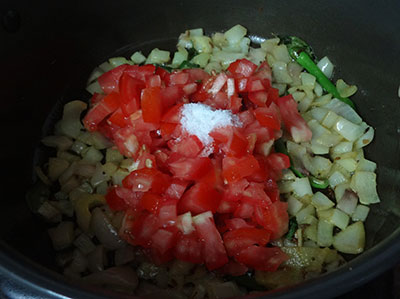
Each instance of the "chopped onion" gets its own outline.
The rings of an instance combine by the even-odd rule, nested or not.
[[[280,61],[286,64],[287,64],[292,61],[291,56],[290,58],[288,50],[285,44],[281,44],[276,46],[272,49],[272,54],[278,62],[279,61]]]
[[[138,283],[138,278],[136,272],[132,268],[124,266],[118,267],[113,267],[103,271],[91,274],[83,278],[83,280],[89,283],[94,285],[112,288],[112,289],[123,290],[131,292],[137,287]]]
[[[205,282],[205,286],[207,290],[209,298],[227,298],[238,297],[243,295],[236,284],[235,283],[231,281],[225,282],[221,282],[213,280],[212,280]]]
[[[211,53],[212,51],[212,46],[211,39],[207,36],[194,36],[191,38],[193,45],[193,46],[197,52],[202,53]]]
[[[146,57],[143,55],[141,51],[136,51],[138,52],[133,53],[130,58],[133,63],[136,64],[140,64],[146,61]]]
[[[118,149],[108,148],[106,151],[106,162],[111,162],[120,163],[124,158],[122,154],[120,153]]]
[[[293,216],[297,214],[302,208],[303,207],[303,203],[295,198],[296,197],[290,196],[288,199],[287,204],[288,202],[288,213]]]
[[[362,148],[363,147],[369,144],[373,140],[374,136],[374,130],[373,128],[369,126],[367,130],[354,144],[356,149]]]
[[[45,136],[41,141],[44,145],[57,148],[57,150],[63,151],[67,150],[72,146],[73,142],[71,139],[65,136]]]
[[[352,178],[350,185],[353,191],[357,193],[358,196],[361,203],[367,205],[380,202],[380,200],[376,190],[376,174],[372,172],[356,171]]]
[[[277,83],[283,83],[287,84],[292,83],[293,80],[292,79],[288,72],[287,68],[287,64],[283,62],[279,61],[276,61],[272,66],[272,72],[275,79]]]
[[[107,72],[113,69],[113,68],[109,62],[107,61],[103,62],[103,63],[99,65],[99,68],[105,72]]]
[[[62,119],[59,125],[59,129],[62,134],[72,138],[76,138],[80,133],[83,128],[83,126],[80,120],[80,116],[83,111],[87,109],[87,103],[77,100],[66,103],[64,106]]]
[[[355,221],[365,221],[369,213],[370,208],[366,206],[358,204],[352,216],[352,220]]]
[[[356,111],[353,109],[347,104],[339,100],[339,99],[334,98],[328,102],[323,107],[334,112],[340,116],[355,124],[359,124],[362,122],[362,118],[358,115]]]
[[[328,209],[334,206],[336,204],[330,200],[327,196],[320,192],[316,192],[313,196],[312,198],[312,202],[311,203],[319,210],[323,210]]]
[[[224,35],[229,44],[238,44],[244,38],[247,33],[247,29],[244,27],[240,25],[235,25],[235,26],[231,28],[224,33]]]
[[[87,147],[87,145],[82,142],[78,140],[76,140],[72,145],[70,149],[70,150],[79,155],[83,152],[82,151],[86,149]]]
[[[365,244],[365,233],[364,226],[362,222],[356,222],[348,226],[345,230],[344,230],[335,235],[333,239],[333,246],[339,251],[344,253],[353,254],[358,254],[363,252]]]
[[[94,243],[93,243],[91,239],[87,234],[83,233],[81,233],[74,241],[73,243],[82,253],[86,255],[96,249],[96,247]]]
[[[91,219],[91,223],[90,225],[94,233],[104,247],[108,249],[114,250],[123,247],[125,243],[123,240],[121,240],[116,229],[112,225],[103,212],[100,208],[95,208],[92,212]]]
[[[336,123],[333,127],[333,131],[334,130],[342,136],[349,141],[354,141],[358,139],[363,133],[363,127],[359,125],[357,125],[351,122],[344,118],[340,117],[339,117],[337,122]]]
[[[94,171],[90,179],[90,184],[95,188],[100,184],[109,180],[110,180],[110,176],[104,171],[103,166],[102,164],[98,163],[97,163]]]
[[[313,217],[309,217],[315,215],[315,210],[314,206],[310,204],[301,210],[296,214],[296,220],[299,225],[304,224],[310,224],[310,220],[311,220],[311,222]]]
[[[308,178],[306,177],[304,178],[297,178],[295,181],[291,182],[291,185],[296,196],[297,196],[300,198],[307,196],[311,196],[313,195],[310,183]]]
[[[357,171],[375,172],[376,168],[377,167],[375,162],[368,160],[364,158],[361,158],[359,162],[357,167]]]
[[[338,201],[337,206],[337,208],[349,215],[352,215],[357,207],[358,199],[357,195],[353,192],[349,190],[346,190],[343,195]]]
[[[338,93],[339,91],[340,96],[344,98],[349,97],[356,93],[357,91],[357,87],[354,85],[349,85],[346,83],[341,79],[339,79],[338,81],[337,79],[336,86]]]
[[[83,158],[82,160],[87,162],[91,164],[95,164],[103,159],[103,156],[101,152],[94,147],[92,145],[91,147],[87,147],[89,148],[83,152]]]
[[[96,167],[93,165],[86,162],[82,160],[82,161],[75,163],[73,169],[74,170],[73,173],[74,174],[81,176],[81,177],[90,178],[94,175],[96,171]]]
[[[168,51],[161,50],[157,48],[154,48],[150,53],[146,60],[146,64],[162,64],[167,63],[170,59],[170,52]]]
[[[312,75],[306,72],[302,72],[300,75],[301,80],[302,84],[305,88],[312,89],[314,89],[316,81],[316,78]]]
[[[333,209],[332,214],[329,220],[331,223],[343,230],[347,228],[350,218],[347,214],[338,209],[334,208],[336,209]]]
[[[89,270],[93,273],[99,272],[104,270],[104,269],[107,264],[107,258],[106,253],[103,246],[102,245],[98,245],[95,249],[91,251],[91,253],[87,255],[88,262],[88,266]]]
[[[327,78],[331,78],[333,72],[334,66],[327,56],[325,56],[319,61],[317,65],[320,70],[324,73]]]
[[[62,221],[64,222],[60,222],[58,226],[53,228],[48,229],[48,233],[51,239],[53,246],[55,250],[61,250],[67,248],[72,244],[74,237],[74,223],[70,221]]]
[[[318,222],[317,229],[317,241],[318,245],[324,247],[328,247],[332,245],[333,241],[333,228],[334,228],[333,224],[325,220],[321,220]]]
[[[113,145],[113,143],[107,138],[102,134],[100,132],[96,131],[91,133],[91,137],[92,145],[98,150],[100,150],[112,147]]]
[[[92,215],[90,209],[96,206],[103,205],[105,204],[105,200],[104,196],[97,194],[93,194],[83,193],[78,196],[78,198],[73,202],[76,215],[78,225],[84,232],[88,231],[91,223],[91,219]]]
[[[125,57],[113,57],[108,60],[111,66],[114,68],[124,64],[132,64],[132,62],[127,60]]]
[[[329,183],[332,188],[333,188],[338,185],[347,181],[347,180],[344,175],[340,172],[338,171],[334,171],[329,178]]]
[[[89,93],[93,95],[95,93],[97,93],[102,94],[103,92],[103,91],[98,81],[97,80],[87,86],[86,89]]]

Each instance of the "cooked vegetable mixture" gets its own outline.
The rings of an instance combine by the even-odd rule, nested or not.
[[[122,57],[111,58],[95,69],[89,79],[87,89],[92,95],[90,101],[73,101],[65,104],[62,118],[55,126],[54,135],[43,138],[43,145],[55,148],[55,153],[44,166],[36,168],[40,180],[27,196],[32,209],[53,225],[48,232],[57,253],[57,263],[66,275],[115,290],[158,298],[223,298],[290,285],[334,269],[346,262],[339,253],[356,254],[363,252],[365,243],[364,223],[371,205],[379,202],[376,186],[376,164],[364,157],[363,148],[373,140],[374,129],[362,121],[349,97],[357,91],[356,86],[346,84],[342,79],[332,84],[333,64],[326,56],[317,62],[310,47],[301,39],[291,36],[270,38],[257,45],[252,44],[243,25],[237,25],[223,33],[218,32],[206,37],[201,29],[189,30],[180,35],[175,54],[155,48],[147,57],[136,51],[129,59]]]

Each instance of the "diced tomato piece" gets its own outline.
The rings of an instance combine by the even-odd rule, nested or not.
[[[230,64],[227,70],[233,75],[236,77],[250,77],[254,72],[257,68],[257,65],[246,59],[239,59],[234,62]]]
[[[138,169],[147,168],[155,168],[157,167],[156,163],[156,159],[154,155],[150,154],[149,151],[141,151],[139,157],[138,157],[136,162],[138,162],[137,171]]]
[[[117,188],[121,188],[119,187],[114,187],[110,189],[109,189],[105,197],[108,205],[112,210],[119,211],[127,209],[128,207],[123,197],[119,196],[120,195],[116,192]]]
[[[188,185],[188,182],[180,179],[173,178],[170,185],[169,186],[166,190],[165,192],[165,196],[169,199],[174,199],[179,200],[182,196],[186,189]]]
[[[148,248],[151,246],[151,239],[154,233],[158,230],[159,226],[159,222],[157,216],[151,213],[144,213],[134,220],[134,222],[131,231],[132,236],[134,245],[139,245]]]
[[[188,262],[192,263],[199,264],[203,263],[202,247],[202,243],[199,238],[196,232],[187,235],[179,234],[174,250],[174,255],[177,259]]]
[[[256,105],[260,107],[265,107],[267,103],[268,99],[268,92],[264,90],[258,90],[260,91],[250,92],[248,93],[248,97],[252,103],[253,102]]]
[[[250,78],[243,77],[241,78],[236,78],[235,80],[235,84],[236,90],[240,93],[247,92],[247,86],[249,79]]]
[[[120,80],[120,84],[119,88],[120,92],[121,106],[122,112],[126,115],[124,116],[129,116],[140,108],[140,97],[141,91],[145,86],[144,82],[138,79],[131,77],[128,73],[124,73]]]
[[[136,157],[139,147],[139,143],[137,138],[134,133],[134,129],[130,126],[126,126],[128,127],[121,128],[115,131],[113,135],[113,137],[114,141],[118,148],[121,154],[122,154],[127,157]]]
[[[263,62],[262,62],[254,74],[254,76],[258,78],[264,80],[268,80],[270,83],[272,79],[272,73],[271,69],[266,61],[265,61]]]
[[[265,208],[259,207],[259,206],[255,208],[255,221],[266,229],[271,232],[271,240],[278,239],[286,233],[288,229],[288,219],[289,221],[287,210],[287,203],[279,201],[277,201]]]
[[[243,127],[246,127],[251,124],[255,121],[255,117],[251,110],[245,110],[247,111],[243,111],[238,114],[237,114],[240,120],[243,125]]]
[[[181,115],[181,111],[183,104],[177,104],[171,108],[163,115],[162,120],[163,122],[170,123],[178,124],[180,123]]]
[[[229,262],[224,245],[220,234],[214,224],[213,217],[211,212],[206,212],[193,217],[193,221],[197,232],[200,238],[204,240],[203,245],[203,255],[205,263],[207,268],[211,271],[220,267]]]
[[[247,153],[249,154],[253,154],[256,145],[257,139],[257,135],[255,133],[251,133],[247,135],[246,138],[248,144],[246,150]]]
[[[261,144],[265,142],[272,141],[272,140],[274,136],[274,130],[270,128],[261,126],[259,122],[256,119],[255,121],[246,127],[244,133],[248,135],[253,133],[256,134],[257,139],[256,142],[256,147]],[[272,147],[272,142],[271,145]]]
[[[237,201],[242,198],[244,190],[249,186],[249,182],[245,179],[241,179],[241,180],[235,182],[229,183],[228,188],[225,190],[224,195],[224,199],[231,201]]]
[[[169,81],[169,85],[184,85],[188,83],[189,78],[189,74],[184,72],[174,72],[170,74]]]
[[[118,93],[113,92],[105,97],[88,111],[83,120],[86,129],[90,131],[96,131],[98,124],[102,121],[109,115],[115,111],[119,108],[119,104],[120,102]]]
[[[176,227],[185,235],[191,234],[191,233],[195,231],[194,225],[193,223],[192,216],[190,212],[188,212],[178,216],[176,222]]]
[[[109,94],[114,91],[115,92],[119,92],[119,81],[123,73],[128,66],[128,65],[124,64],[117,67],[103,74],[97,79],[99,84],[103,91],[107,94]]]
[[[242,202],[247,202],[254,205],[259,205],[265,207],[271,204],[272,203],[270,199],[264,190],[264,185],[261,183],[250,182],[249,186],[247,187],[243,193]]]
[[[271,202],[275,202],[280,200],[280,194],[279,189],[275,189],[275,190],[266,191],[267,194],[271,201]]]
[[[273,103],[268,107],[260,107],[254,110],[255,117],[262,126],[276,130],[280,130],[281,127],[279,110],[278,110],[277,106]]]
[[[105,96],[104,94],[94,93],[91,99],[90,100],[91,107],[92,107],[103,99]]]
[[[134,190],[132,191],[146,192],[151,190],[154,193],[160,194],[164,192],[168,187],[170,183],[169,175],[164,174],[157,170],[152,168],[144,168],[131,172],[122,182],[124,187],[128,188]]]
[[[226,82],[228,78],[226,74],[225,73],[221,73],[216,76],[212,85],[208,91],[208,93],[215,95],[222,89]]]
[[[267,162],[270,167],[271,168],[275,170],[281,170],[289,168],[291,164],[290,165],[290,160],[288,156],[282,153],[271,153],[266,159]]]
[[[216,190],[220,190],[223,189],[223,183],[222,176],[221,163],[222,162],[217,159],[212,159],[212,164],[213,164],[209,172],[206,174],[200,179],[198,181],[206,184],[216,189]]]
[[[165,110],[171,107],[173,107],[170,109],[173,109],[175,104],[179,102],[183,97],[185,93],[184,92],[181,86],[175,86],[177,85],[173,86],[169,86],[161,89],[160,94],[163,107]],[[169,121],[164,118],[166,116],[163,116],[163,121]]]
[[[156,69],[155,74],[159,75],[162,80],[164,80],[165,76],[169,74],[169,72],[165,69],[161,67],[156,67]]]
[[[191,69],[184,69],[183,72],[188,73],[190,77],[189,81],[191,82],[195,82],[197,83],[203,81],[203,82],[207,81],[210,77],[210,75],[202,69],[200,68],[195,68]]]
[[[155,66],[151,64],[146,64],[148,65],[137,66],[139,65],[130,65],[126,67],[125,72],[134,78],[138,79],[144,82],[146,82],[147,78],[151,76],[155,73],[156,69],[156,67]]]
[[[155,247],[151,247],[147,249],[146,248],[146,253],[149,258],[156,266],[160,266],[170,261],[174,258],[172,249],[168,250],[163,254],[158,251]]]
[[[280,248],[276,247],[264,247],[253,245],[241,251],[236,257],[237,261],[244,264],[250,268],[262,271],[276,271],[281,264],[289,258]]]
[[[183,196],[180,200],[178,204],[178,212],[181,214],[190,211],[194,215],[196,215],[207,211],[211,211],[215,213],[219,205],[221,198],[221,194],[211,187],[203,183],[197,183],[186,191]]]
[[[270,88],[268,91],[268,97],[267,106],[269,106],[269,104],[273,103],[277,104],[277,100],[279,99],[279,90],[275,88]]]
[[[148,77],[146,81],[146,86],[147,88],[152,87],[161,87],[161,77],[159,75],[155,74]]]
[[[160,87],[152,87],[143,89],[141,99],[141,104],[143,116],[143,120],[146,122],[158,124],[160,122],[162,114],[162,105],[160,93]]]
[[[176,235],[174,232],[163,229],[159,229],[159,230],[155,232],[151,238],[152,243],[152,247],[162,254],[164,254],[175,245],[176,239]]]
[[[243,264],[237,262],[233,260],[230,260],[228,264],[226,264],[221,268],[220,272],[226,275],[236,276],[240,276],[246,274],[248,270],[248,267]]]
[[[146,122],[145,122],[143,118],[143,114],[142,110],[138,110],[130,116],[130,121],[134,129],[136,134],[137,134],[137,132],[149,133],[158,129],[160,125],[152,123]]]
[[[225,247],[229,256],[236,256],[241,253],[242,250],[247,248],[252,245],[256,245],[265,246],[269,242],[270,238],[270,234],[267,230],[263,229],[251,228],[241,228],[234,230],[226,232],[223,236]]]
[[[250,176],[249,175],[248,179],[254,182],[258,182],[261,183],[266,181],[271,175],[271,171],[268,166],[265,157],[261,155],[256,155],[256,158],[259,164],[259,169]]]
[[[217,211],[217,212],[222,214],[229,213],[233,213],[237,208],[239,204],[238,202],[226,200],[227,199],[222,199],[219,204]]]
[[[120,128],[127,126],[129,123],[129,118],[124,115],[121,108],[118,108],[115,112],[111,114],[111,116],[107,119],[107,123],[111,125],[116,126]]]
[[[250,224],[243,219],[241,218],[233,218],[229,219],[226,219],[225,222],[226,225],[229,230],[235,230],[243,228],[254,228],[254,225]]]
[[[161,132],[161,136],[164,138],[170,138],[172,133],[173,133],[176,128],[177,124],[165,123],[161,123],[160,128]]]
[[[174,140],[169,140],[168,145],[172,152],[175,152],[183,156],[187,157],[191,157],[193,158],[197,156],[203,148],[204,147],[202,143],[197,136],[193,135],[188,135],[190,136],[182,136],[178,139]]]
[[[184,157],[180,157],[180,158],[172,162],[168,162],[168,166],[173,175],[177,178],[188,180],[195,180],[199,179],[209,172],[212,168],[212,164],[210,159],[206,157],[188,158]]]
[[[254,77],[250,77],[247,83],[247,84],[246,88],[249,93],[254,92],[261,91],[265,90],[265,88],[263,84],[262,80],[258,79]]]
[[[229,109],[234,113],[238,113],[240,110],[242,106],[242,98],[236,95],[234,95],[230,97],[230,102],[228,106]]]
[[[246,138],[237,130],[233,130],[233,133],[227,145],[227,154],[236,157],[240,157],[244,156],[247,152],[248,142]]]
[[[161,203],[158,210],[159,225],[164,227],[174,225],[177,219],[177,201],[175,200],[168,200]]]
[[[288,95],[277,99],[277,104],[280,110],[281,115],[286,129],[291,135],[293,139],[296,143],[305,142],[311,140],[312,133],[307,124],[300,114],[297,109],[297,102],[293,99],[292,95]]]
[[[184,85],[182,89],[183,89],[183,91],[187,96],[192,94],[196,92],[198,87],[196,83],[191,83]]]
[[[254,207],[250,203],[242,202],[238,205],[238,206],[236,210],[234,212],[234,217],[245,218],[243,219],[248,219],[252,218],[254,211]]]
[[[157,213],[159,206],[162,200],[162,198],[160,195],[148,192],[147,192],[145,193],[144,193],[140,201],[139,205],[141,208],[146,210],[152,213]]]
[[[259,165],[256,159],[251,155],[247,155],[240,158],[230,157],[225,157],[223,160],[223,178],[229,182],[234,182],[252,174],[259,169]]]

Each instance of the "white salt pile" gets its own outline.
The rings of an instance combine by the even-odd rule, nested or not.
[[[199,103],[191,103],[183,105],[181,112],[182,114],[181,122],[182,128],[192,135],[196,135],[200,140],[204,146],[211,144],[213,140],[209,133],[215,129],[227,126],[234,126],[239,127],[242,125],[238,117],[229,110],[216,110],[206,105]]]

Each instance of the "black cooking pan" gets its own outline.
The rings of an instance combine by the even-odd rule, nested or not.
[[[400,100],[397,95],[400,82],[400,2],[396,0],[388,1],[359,0],[347,1],[288,0],[284,1],[205,1],[128,1],[17,1],[3,0],[0,5],[3,26],[0,30],[1,103],[0,116],[2,138],[1,175],[0,241],[0,283],[4,288],[5,278],[11,279],[23,291],[29,289],[36,294],[57,298],[84,298],[92,296],[116,296],[101,290],[77,285],[64,279],[54,271],[53,252],[43,224],[30,213],[24,199],[26,190],[32,183],[32,166],[40,161],[40,156],[34,154],[41,136],[49,133],[55,118],[60,117],[60,104],[69,100],[89,98],[84,89],[87,77],[92,69],[111,55],[132,53],[136,49],[147,51],[155,47],[172,48],[178,36],[184,29],[202,27],[209,33],[229,28],[239,23],[247,27],[251,35],[267,37],[274,33],[296,35],[310,43],[319,57],[326,55],[337,65],[335,78],[342,77],[360,88],[354,99],[359,112],[376,130],[375,142],[365,151],[367,156],[378,163],[378,190],[383,203],[373,207],[367,222],[367,251],[336,271],[298,286],[269,294],[270,298],[332,297],[361,285],[395,264],[400,258],[400,173],[399,169],[400,147]],[[10,297],[19,297],[13,293]]]

